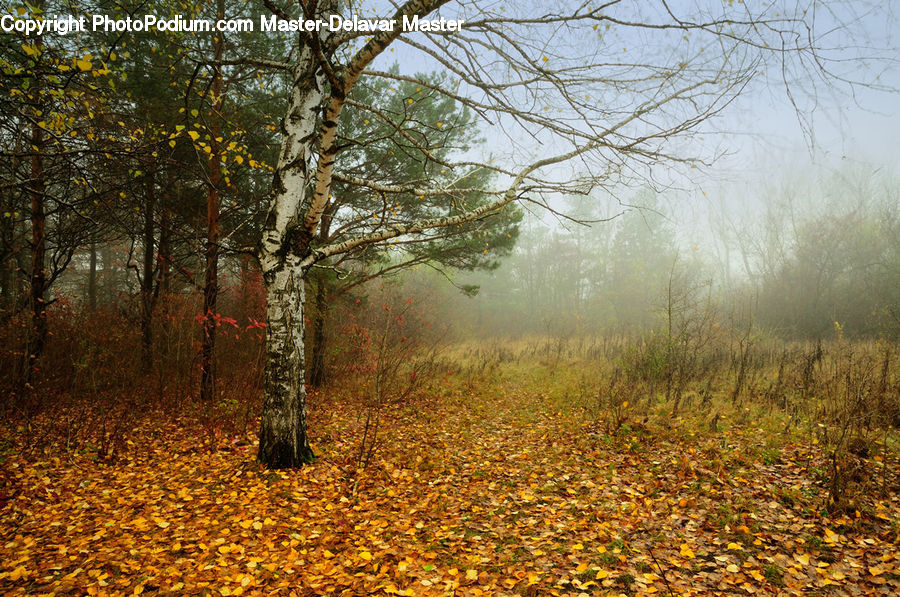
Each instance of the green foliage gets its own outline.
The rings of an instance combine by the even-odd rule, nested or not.
[[[319,243],[339,242],[346,234],[377,230],[410,221],[458,214],[482,205],[492,198],[482,191],[489,186],[492,173],[478,167],[452,168],[449,163],[480,141],[468,109],[433,89],[447,84],[448,76],[440,74],[420,74],[416,78],[425,83],[400,80],[396,65],[390,71],[398,80],[380,78],[363,81],[352,90],[348,106],[341,114],[341,144],[335,166],[343,176],[368,181],[371,185],[405,190],[401,192],[386,192],[337,179],[332,187],[333,198],[327,210],[335,215],[323,227]],[[428,232],[400,245],[390,243],[360,248],[349,257],[350,261],[383,268],[405,262],[412,264],[425,263],[464,270],[493,269],[499,265],[498,259],[510,252],[515,243],[522,214],[518,208],[511,207],[498,214],[452,228]],[[446,194],[419,193],[417,181],[430,181],[429,186],[448,190]]]

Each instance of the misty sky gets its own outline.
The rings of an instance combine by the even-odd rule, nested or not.
[[[704,131],[692,137],[681,149],[699,155],[723,154],[712,167],[664,174],[681,189],[672,196],[673,200],[694,203],[685,207],[687,221],[678,222],[681,227],[703,219],[704,207],[696,204],[704,197],[728,195],[743,204],[759,185],[807,171],[810,175],[850,167],[881,168],[890,172],[900,171],[900,150],[896,141],[900,136],[900,78],[895,31],[898,23],[893,1],[870,4],[830,2],[822,9],[820,2],[815,21],[822,40],[823,55],[833,58],[878,58],[864,62],[838,62],[828,66],[836,75],[870,83],[874,86],[833,84],[796,68],[789,76],[793,98],[803,114],[801,123],[785,91],[779,66],[771,61],[734,103],[713,121],[703,125]],[[640,54],[650,42],[662,49],[673,43],[671,39],[659,43],[652,32],[611,29],[601,43],[622,50],[621,60],[633,59],[632,53]],[[438,68],[434,62],[398,42],[394,51],[384,54],[378,69],[396,61],[403,71],[414,72]],[[544,9],[535,3],[511,2],[476,2],[477,7],[492,7],[510,14],[517,10],[534,14]],[[502,132],[489,131],[486,153],[514,155],[509,146],[509,127]],[[439,13],[451,19],[471,12],[471,2],[451,2]],[[545,151],[519,130],[518,156]],[[698,5],[717,10],[716,3],[676,1],[670,4],[675,12]],[[363,14],[384,13],[381,2],[367,3]],[[655,18],[647,3],[632,3],[637,11],[649,10],[648,18]],[[682,44],[678,39],[678,51],[692,52],[693,41]],[[845,30],[831,30],[837,19],[849,24]],[[572,41],[564,36],[554,42],[564,46]],[[627,200],[630,190],[624,188],[617,198]],[[592,43],[592,32],[577,43]],[[559,175],[565,177],[571,166],[562,167]],[[894,93],[875,87],[894,88]]]

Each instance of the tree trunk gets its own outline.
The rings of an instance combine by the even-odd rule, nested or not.
[[[204,403],[214,399],[215,389],[214,353],[216,336],[216,308],[218,289],[218,245],[219,225],[218,190],[211,186],[208,195],[208,220],[206,254],[206,270],[204,290],[203,311],[204,316],[201,349],[201,375],[200,398]]]
[[[161,205],[160,228],[159,247],[157,252],[159,264],[158,284],[157,288],[161,302],[161,343],[158,342],[158,354],[160,351],[164,360],[169,355],[170,331],[169,300],[171,292],[171,244],[170,240],[171,234],[171,215],[168,206],[172,204],[170,200]],[[171,189],[172,177],[170,176],[168,189]],[[169,190],[164,197],[169,197]]]
[[[14,274],[15,274],[15,253],[13,249],[13,225],[10,218],[4,218],[0,225],[0,233],[3,237],[3,248],[0,252],[0,294],[3,298],[0,302],[1,321],[5,321],[12,312],[17,296]]]
[[[27,338],[21,380],[22,387],[27,388],[31,382],[36,363],[43,351],[47,335],[46,304],[45,299],[47,280],[45,266],[46,242],[45,187],[43,153],[43,129],[35,122],[31,127],[31,147],[34,152],[31,157],[30,170],[30,179],[27,184],[31,202],[31,271],[30,282],[31,326]],[[39,115],[44,107],[42,90],[37,86],[32,91],[36,102],[32,108]],[[44,1],[39,0],[34,4],[37,11],[43,10]],[[34,45],[40,49],[42,45],[42,39],[39,34],[35,39]]]
[[[93,240],[90,245],[89,269],[87,290],[88,298],[88,310],[92,312],[96,310],[97,304],[97,253],[96,244]]]
[[[0,210],[4,214],[0,218],[0,324],[4,324],[12,315],[18,295],[18,287],[16,277],[16,259],[18,251],[15,245],[16,221],[15,215],[17,211],[16,195],[8,190],[3,195],[3,206]],[[18,159],[13,166],[13,172],[18,168]]]
[[[102,245],[100,256],[103,265],[101,275],[101,300],[107,304],[115,304],[116,281],[114,268],[112,264],[112,251],[111,244],[108,242]]]
[[[309,386],[314,387],[321,387],[326,381],[325,359],[326,345],[327,340],[325,332],[326,314],[328,306],[326,283],[323,276],[316,282],[315,313],[313,319],[313,342]]]
[[[215,379],[214,356],[216,333],[216,306],[218,290],[218,266],[220,219],[220,202],[219,189],[222,177],[219,137],[220,131],[219,119],[223,105],[223,82],[221,68],[216,65],[211,89],[212,111],[210,119],[210,156],[208,164],[207,213],[207,238],[205,255],[206,263],[203,309],[204,318],[201,351],[201,375],[200,398],[202,402],[212,401],[215,394]],[[224,47],[224,35],[217,32],[214,44],[214,55],[217,62],[222,59]],[[224,19],[224,1],[219,0],[217,14],[218,19]]]
[[[145,190],[143,240],[143,256],[141,286],[141,370],[145,373],[150,372],[153,366],[153,337],[152,318],[154,303],[153,297],[154,275],[154,226],[155,192],[153,176],[149,174],[146,179]]]
[[[306,206],[313,174],[311,170],[315,132],[324,95],[325,75],[317,66],[315,54],[308,45],[302,45],[295,66],[289,107],[283,123],[281,148],[275,174],[273,194],[263,231],[260,252],[260,263],[266,290],[267,307],[265,395],[261,420],[258,459],[264,466],[275,468],[294,468],[310,462],[314,456],[307,439],[304,373],[304,285],[307,272],[299,264],[309,251],[312,236],[305,233],[299,220],[300,210]],[[325,2],[318,7],[322,14],[334,8],[333,3]]]
[[[36,362],[42,354],[45,345],[47,334],[46,305],[45,299],[46,287],[46,272],[45,268],[46,238],[45,234],[46,218],[44,206],[44,180],[42,148],[43,144],[43,130],[35,124],[32,128],[32,145],[35,151],[31,159],[31,179],[28,185],[31,196],[31,226],[32,230],[30,294],[31,308],[31,328],[27,343],[22,382],[27,385],[31,382]]]
[[[299,267],[287,266],[270,276],[266,286],[267,305],[266,310],[267,332],[266,343],[265,399],[262,413],[258,460],[270,468],[293,468],[312,461],[314,455],[309,445],[306,430],[306,415],[304,373],[303,317],[305,297],[305,276]]]

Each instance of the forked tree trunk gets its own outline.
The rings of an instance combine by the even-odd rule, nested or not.
[[[258,460],[270,468],[293,468],[312,461],[314,455],[309,445],[306,429],[306,392],[304,382],[304,335],[305,276],[300,268],[286,266],[270,277],[266,285],[267,315],[265,398],[262,416]]]
[[[260,463],[270,468],[294,468],[310,462],[314,456],[309,444],[306,431],[306,395],[304,383],[304,319],[306,270],[300,267],[300,262],[308,253],[312,236],[303,233],[298,217],[308,198],[314,135],[324,95],[325,76],[317,67],[312,49],[305,45],[297,60],[287,116],[283,122],[282,143],[273,186],[274,194],[265,223],[260,251],[260,261],[266,292],[266,315],[267,319],[265,392],[257,457]],[[333,3],[326,2],[319,5],[321,11],[333,9]]]
[[[328,211],[333,165],[338,151],[337,127],[347,94],[368,64],[390,44],[394,33],[381,33],[364,44],[347,68],[325,73],[319,62],[323,49],[330,51],[330,33],[322,32],[318,43],[301,42],[295,57],[288,111],[282,122],[282,143],[274,178],[273,193],[262,236],[260,262],[267,293],[267,340],[265,398],[262,417],[258,458],[263,465],[276,468],[298,467],[314,458],[307,439],[304,375],[304,285],[309,268],[317,261],[330,256],[319,247],[314,256],[312,245],[320,223]],[[428,14],[447,0],[412,0],[404,5],[405,14]],[[306,18],[315,18],[336,13],[342,4],[336,0],[321,0],[311,4],[315,10]],[[348,242],[330,247],[334,254],[352,249],[356,244]],[[357,243],[375,242],[382,239],[375,236],[357,239]],[[393,236],[419,229],[379,232]],[[331,78],[330,97],[326,98],[326,81]],[[449,226],[457,222],[451,218],[439,223]],[[515,198],[510,191],[506,203]],[[471,218],[481,215],[472,211]]]

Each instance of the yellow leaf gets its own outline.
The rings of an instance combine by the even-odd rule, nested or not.
[[[881,567],[877,566],[870,566],[868,569],[871,575],[874,576],[878,576],[883,575],[884,571]]]
[[[831,573],[831,577],[836,580],[842,580],[846,577],[845,576],[842,572],[838,571],[835,571]]]
[[[799,562],[804,565],[809,565],[809,555],[807,554],[795,554],[795,559]]]
[[[740,570],[738,566],[734,564],[729,564],[731,565],[727,566],[726,570],[731,573],[736,573]]]
[[[194,131],[189,131],[188,134],[193,141],[197,141],[198,137],[200,136],[198,132]]]
[[[582,563],[577,566],[576,571],[577,574],[580,574],[584,572],[588,569],[588,564],[586,563]]]
[[[24,565],[20,565],[11,572],[7,578],[10,580],[15,581],[19,580],[27,571],[26,567]]]
[[[472,581],[477,580],[478,576],[478,574],[477,570],[473,569],[468,569],[466,572],[466,579]]]
[[[741,550],[742,546],[738,543],[730,542],[727,546],[727,550]]]
[[[577,543],[572,546],[572,550],[575,551],[579,551],[584,549],[584,548],[583,544],[579,543]]]
[[[691,558],[695,558],[694,552],[689,548],[687,544],[682,544],[680,547],[680,554],[684,557]]]
[[[530,586],[538,583],[539,579],[538,575],[536,573],[532,572],[528,574],[528,585]]]
[[[366,561],[371,561],[373,557],[373,555],[368,551],[364,551],[359,554],[360,558]]]
[[[609,575],[608,571],[601,569],[596,573],[595,579],[599,579],[597,580],[603,579],[608,577]]]
[[[92,67],[92,61],[85,59],[81,59],[76,61],[76,66],[79,70],[84,71],[90,71]]]
[[[252,525],[254,529],[258,531],[262,529],[263,527],[263,523],[259,521],[255,521]]]
[[[233,159],[238,164],[242,164],[244,160],[244,158],[240,155],[235,155]]]
[[[244,520],[239,523],[239,524],[243,529],[247,529],[251,527],[253,525],[253,521],[249,520]]]

